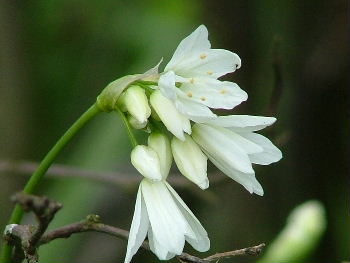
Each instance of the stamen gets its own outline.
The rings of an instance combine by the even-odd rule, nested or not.
[[[208,71],[207,73],[208,75],[212,75],[214,73],[212,71]]]
[[[208,56],[207,55],[203,53],[203,54],[200,55],[200,59],[204,59]]]
[[[220,93],[223,94],[227,93],[227,89],[224,89],[220,90]]]
[[[204,97],[200,97],[200,100],[205,101],[207,99]]]
[[[190,80],[191,85],[192,84],[194,84],[194,79],[192,77]]]
[[[188,91],[187,96],[191,98],[193,95],[190,91],[189,93]]]

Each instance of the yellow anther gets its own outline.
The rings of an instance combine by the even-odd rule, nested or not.
[[[223,89],[219,91],[221,92],[219,93],[223,94],[227,93],[227,90],[225,89]]]
[[[192,77],[190,80],[191,85],[192,84],[194,84],[194,79]]]
[[[212,71],[208,71],[207,73],[208,75],[212,75],[214,73]]]
[[[204,97],[200,97],[200,100],[205,101],[207,99]]]
[[[190,91],[189,93],[188,91],[187,96],[191,98],[193,95]]]
[[[200,59],[204,59],[208,56],[207,55],[203,53],[203,54],[200,55]]]

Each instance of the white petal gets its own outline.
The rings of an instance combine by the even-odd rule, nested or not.
[[[264,194],[263,188],[262,187],[255,177],[254,171],[253,173],[243,173],[235,169],[235,168],[230,162],[226,162],[221,159],[220,159],[208,152],[204,151],[212,163],[220,170],[225,174],[234,180],[239,183],[251,193],[255,193],[261,196]]]
[[[135,209],[131,226],[128,241],[126,256],[124,262],[129,263],[138,250],[145,239],[149,226],[149,222],[147,212],[141,191],[141,188],[139,187],[136,200]]]
[[[279,161],[282,157],[282,152],[267,138],[259,134],[253,133],[240,133],[240,135],[260,146],[263,148],[263,152],[260,153],[250,154],[249,157],[252,162],[252,163],[264,165],[268,165],[275,162]]]
[[[168,137],[164,134],[160,133],[151,133],[151,134],[148,138],[148,146],[152,148],[158,155],[158,157],[160,161],[160,168],[162,175],[163,180],[167,179],[172,162],[172,154],[171,150],[170,141]]]
[[[197,29],[184,39],[182,40],[175,51],[173,56],[170,61],[165,68],[165,71],[171,70],[174,67],[179,63],[185,59],[190,55],[195,52],[195,53],[208,50],[210,49],[210,43],[208,39],[208,31],[207,29],[204,25],[200,25]]]
[[[131,155],[131,162],[136,169],[145,177],[151,180],[161,180],[162,178],[160,167],[160,162],[157,153],[151,148],[144,145],[138,145],[132,150]]]
[[[187,236],[186,239],[191,245],[194,248],[198,251],[203,252],[207,251],[210,247],[210,241],[207,234],[206,230],[203,227],[199,221],[176,192],[166,181],[165,183],[166,185],[168,189],[169,189],[182,213],[193,231],[195,235],[195,237],[191,237]]]
[[[187,96],[189,99],[205,105],[211,108],[224,109],[231,109],[238,105],[242,102],[247,100],[248,96],[246,92],[241,89],[237,84],[231,82],[225,81],[220,81],[215,79],[204,77],[200,77],[198,78],[191,78],[187,83],[183,83],[180,88]]]
[[[148,238],[151,251],[161,260],[168,260],[174,257],[175,255],[174,253],[170,253],[166,247],[165,247],[161,244],[154,238],[153,229],[150,227],[148,234]]]
[[[174,66],[168,69],[174,71],[178,75],[184,77],[195,77],[204,76],[214,78],[218,78],[228,73],[233,72],[241,66],[241,61],[238,55],[230,51],[222,49],[211,49],[206,51],[194,52],[190,55],[185,58]]]
[[[229,128],[234,131],[241,132],[257,131],[263,129],[268,126],[272,125],[276,120],[276,118],[272,117],[253,116],[249,115],[231,115],[227,116],[221,116],[215,119],[208,122],[209,123],[218,126]]]
[[[171,148],[175,161],[180,172],[190,180],[199,186],[200,188],[205,189],[209,187],[209,181],[207,177],[207,157],[203,153],[199,147],[193,140],[189,135],[185,135],[185,141],[181,141],[174,136],[171,142]]]
[[[155,90],[151,95],[150,100],[152,106],[168,130],[177,137],[182,140],[184,140],[184,131],[189,134],[191,133],[191,127],[189,119],[182,115],[175,107],[172,101],[163,96],[159,90]]]
[[[187,96],[181,94],[175,102],[176,107],[179,111],[180,112],[191,120],[195,122],[207,122],[217,117],[208,107],[204,105],[191,100],[185,97]]]
[[[199,124],[195,124],[193,127],[192,137],[200,146],[203,150],[222,162],[228,163],[237,170],[246,173],[254,173],[251,162],[249,158],[247,153],[229,136],[225,133],[218,129],[208,125]]]
[[[163,181],[154,183],[144,180],[141,183],[142,191],[150,221],[151,226],[153,230],[153,237],[160,244],[165,247],[168,251],[177,255],[181,254],[185,243],[185,235],[195,236],[193,232],[178,208]]]
[[[177,96],[176,95],[176,91],[177,87],[175,85],[176,81],[175,80],[175,73],[172,71],[170,71],[160,76],[158,83],[159,88],[163,95],[169,99],[171,100],[175,100]]]

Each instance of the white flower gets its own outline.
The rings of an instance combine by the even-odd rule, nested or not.
[[[218,78],[226,74],[234,71],[241,66],[241,61],[237,54],[230,51],[222,49],[211,49],[211,45],[208,39],[208,32],[205,26],[201,25],[190,35],[181,41],[172,58],[165,68],[165,74],[161,75],[158,84],[163,95],[174,102],[176,107],[180,112],[193,121],[198,122],[203,122],[216,117],[209,108],[231,109],[247,99],[247,93],[240,89],[238,85],[231,82],[218,80]]]
[[[166,181],[152,182],[147,179],[143,179],[140,185],[138,192],[135,206],[135,210],[130,230],[126,256],[124,262],[129,263],[143,242],[147,235],[151,251],[156,254],[159,259],[163,260],[167,260],[182,253],[186,240],[194,248],[201,252],[207,251],[210,246],[210,242],[207,233],[198,220],[171,186]]]
[[[191,127],[189,119],[182,115],[175,107],[172,101],[163,96],[158,89],[151,94],[150,98],[150,102],[153,108],[168,130],[177,137],[182,140],[185,140],[184,132],[191,134]]]
[[[138,145],[132,150],[131,155],[131,162],[136,169],[145,177],[151,180],[158,181],[162,179],[161,169],[160,166],[160,161],[157,152],[155,151],[151,148],[147,146],[143,145]]]
[[[202,152],[200,148],[193,140],[189,135],[185,135],[185,139],[183,142],[175,137],[174,136],[171,142],[171,149],[177,166],[181,173],[190,180],[199,186],[200,188],[205,189],[209,187],[209,181],[207,177],[207,159],[206,155]]]
[[[218,167],[221,171],[242,185],[251,193],[255,193],[259,195],[263,195],[263,190],[259,182],[256,180],[254,171],[252,167],[252,163],[256,164],[267,165],[279,161],[282,157],[281,151],[267,138],[254,132],[273,124],[277,119],[270,117],[251,116],[245,115],[231,115],[229,116],[222,116],[205,124],[194,124],[193,129],[192,136],[195,142],[199,144],[203,151],[214,165]]]

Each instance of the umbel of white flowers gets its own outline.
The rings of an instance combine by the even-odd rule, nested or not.
[[[276,119],[272,117],[241,115],[218,116],[209,109],[232,109],[248,98],[247,93],[232,82],[218,80],[221,76],[233,72],[241,66],[241,61],[237,54],[223,49],[212,49],[208,37],[208,32],[205,26],[201,25],[180,43],[163,73],[158,73],[158,65],[143,74],[129,75],[114,81],[105,88],[97,99],[97,104],[102,111],[112,111],[117,109],[125,114],[129,124],[136,129],[141,129],[151,133],[148,140],[148,146],[138,144],[131,153],[131,161],[135,168],[145,177],[140,184],[130,234],[125,262],[129,262],[148,234],[151,250],[161,259],[168,259],[182,252],[185,240],[199,251],[209,250],[209,240],[203,227],[177,194],[166,181],[173,158],[181,174],[203,189],[208,188],[207,163],[208,159],[225,174],[242,185],[251,193],[263,195],[263,190],[255,175],[252,164],[268,165],[281,159],[283,154],[270,140],[256,132],[274,123]]]

